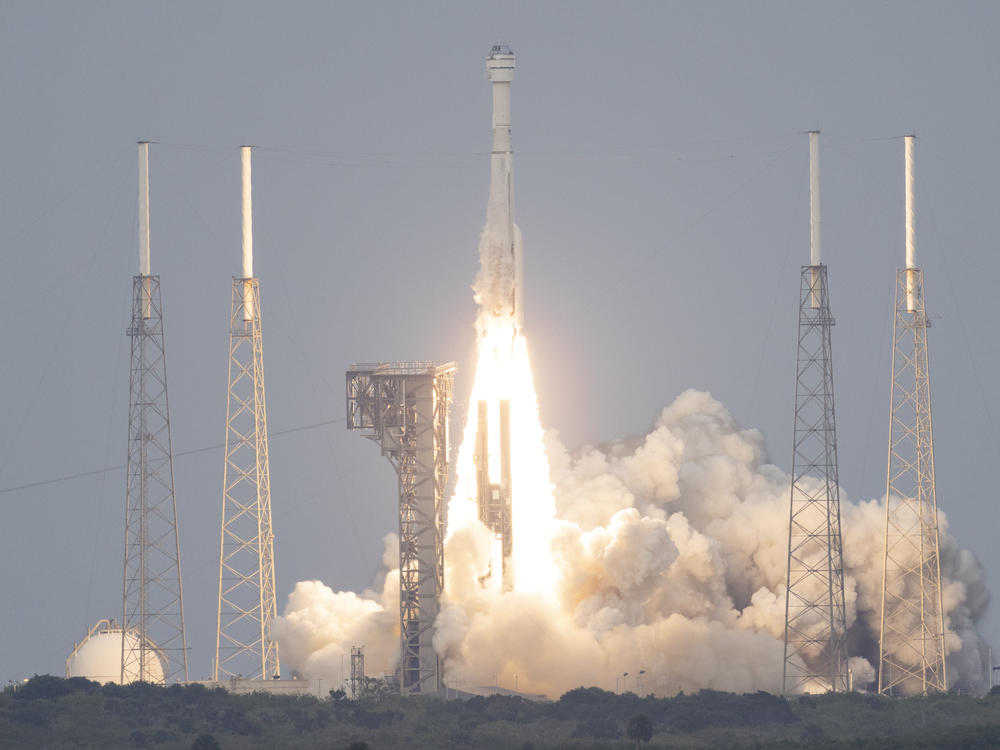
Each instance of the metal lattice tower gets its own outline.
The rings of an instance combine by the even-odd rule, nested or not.
[[[784,693],[839,691],[847,690],[846,624],[831,343],[832,318],[829,307],[826,265],[803,267],[801,276],[792,483],[791,488],[783,686]]]
[[[818,164],[818,131],[810,133],[811,168],[811,265],[802,266],[801,273],[797,352],[796,385],[788,555],[783,680],[783,693],[847,691],[846,615],[840,514],[831,331],[834,321],[829,304],[826,266],[820,263]]]
[[[351,649],[350,660],[350,681],[351,697],[356,700],[359,699],[364,688],[365,676],[365,655],[363,646],[353,646]]]
[[[377,443],[398,474],[400,602],[400,688],[403,695],[436,693],[442,685],[441,664],[432,644],[433,626],[439,610],[439,599],[444,587],[443,543],[445,522],[445,491],[448,478],[449,435],[448,418],[455,368],[454,363],[422,363],[356,364],[346,373],[347,429],[364,430],[363,435]]]
[[[897,271],[896,281],[886,501],[886,523],[880,639],[879,692],[890,695],[907,695],[946,691],[945,629],[942,601],[927,338],[930,323],[926,314],[922,269],[916,268],[913,213],[913,137],[905,137],[906,194],[906,267]]]
[[[188,678],[177,526],[159,276],[149,275],[148,143],[139,143],[140,275],[133,277],[132,318],[128,332],[131,342],[130,391],[128,434],[123,596],[121,682],[145,681],[160,684]]]
[[[271,628],[277,615],[265,392],[264,384],[259,280],[253,277],[249,203],[250,181],[249,147],[243,147],[244,225],[244,278],[233,278],[230,332],[227,419],[220,556],[217,640],[213,679],[241,676],[245,679],[268,679],[280,675],[278,645],[271,636]]]

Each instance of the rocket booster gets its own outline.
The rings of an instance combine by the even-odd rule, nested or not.
[[[490,299],[483,299],[487,313],[498,318],[512,318],[516,330],[523,328],[524,310],[523,285],[523,259],[518,229],[514,223],[513,198],[513,155],[511,141],[511,85],[515,64],[515,56],[506,44],[496,44],[487,58],[487,75],[493,87],[493,142],[491,154],[490,186],[486,229],[487,255],[492,268],[488,271],[493,281]]]

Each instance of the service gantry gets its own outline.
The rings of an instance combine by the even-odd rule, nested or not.
[[[400,690],[403,695],[436,693],[442,686],[441,664],[432,642],[434,624],[444,586],[443,540],[445,531],[445,495],[448,478],[449,445],[448,414],[451,403],[455,363],[410,362],[355,364],[346,373],[347,429],[357,430],[380,445],[382,453],[395,468],[398,478],[400,606]]]

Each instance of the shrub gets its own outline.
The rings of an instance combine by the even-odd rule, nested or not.
[[[637,715],[628,720],[627,735],[629,739],[634,740],[637,748],[640,742],[648,742],[652,737],[653,732],[651,723],[648,717],[644,715]]]
[[[68,680],[45,674],[47,675],[35,675],[17,689],[14,695],[15,698],[26,700],[46,699],[57,698],[72,693],[75,683],[71,684]]]

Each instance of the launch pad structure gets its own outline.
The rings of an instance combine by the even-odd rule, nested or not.
[[[253,276],[250,159],[250,147],[242,147],[243,223],[243,253],[242,276],[233,278],[230,326],[229,366],[220,557],[217,638],[212,680],[240,677],[253,680],[277,679],[280,675],[279,649],[270,632],[277,614],[267,428],[263,362],[259,279]]]
[[[132,315],[128,333],[131,342],[130,389],[128,428],[121,670],[121,684],[141,681],[163,684],[188,678],[179,546],[176,509],[159,276],[150,273],[148,143],[139,142],[139,221],[140,273],[133,278]]]
[[[347,429],[361,431],[364,436],[380,444],[381,452],[395,468],[398,478],[400,601],[400,690],[403,695],[436,693],[442,686],[441,664],[432,644],[433,628],[444,586],[445,491],[448,480],[449,442],[448,413],[452,398],[455,364],[427,362],[355,364],[346,372],[346,399]]]
[[[842,691],[848,690],[844,572],[841,532],[831,333],[835,321],[830,311],[826,267],[821,262],[818,169],[818,132],[810,132],[811,264],[801,267],[790,509],[783,678],[783,693]]]
[[[906,268],[897,270],[890,397],[890,428],[887,470],[885,546],[882,593],[878,692],[887,695],[911,695],[947,691],[947,686],[942,599],[927,336],[930,321],[926,315],[922,269],[916,267],[913,212],[913,136],[904,137],[906,190]]]

